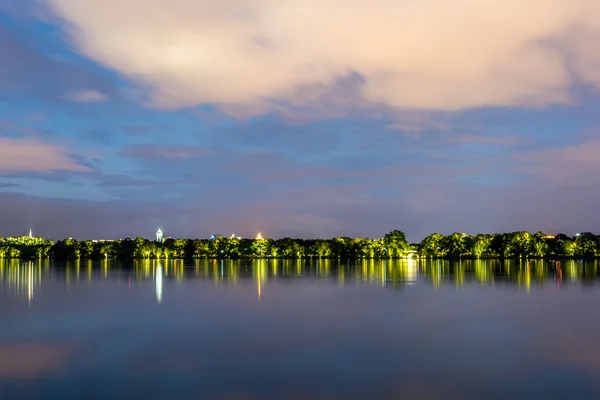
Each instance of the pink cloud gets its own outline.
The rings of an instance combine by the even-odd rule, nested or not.
[[[106,95],[98,91],[94,90],[89,90],[81,90],[72,92],[67,95],[67,99],[72,101],[84,103],[103,102],[108,99]]]
[[[7,138],[0,138],[0,172],[44,172],[57,171],[88,172],[90,168],[78,163],[68,155],[68,150],[62,147],[46,143],[33,140],[19,140]]]
[[[584,184],[599,183],[598,169],[600,168],[600,139],[592,139],[570,146],[546,149],[524,153],[515,156],[515,158],[526,163],[526,167],[519,167],[517,172],[522,172],[547,179],[553,181],[559,181],[566,184]]]
[[[166,109],[188,107],[207,103],[216,104],[234,114],[248,115],[262,114],[281,98],[305,114],[303,107],[320,106],[328,88],[336,89],[337,78],[353,71],[364,80],[353,91],[366,102],[386,105],[396,109],[452,111],[489,106],[519,106],[536,107],[572,101],[572,74],[592,85],[600,87],[597,44],[600,34],[600,7],[597,0],[529,0],[526,13],[521,0],[454,2],[449,8],[447,0],[434,0],[425,2],[380,0],[299,0],[261,1],[239,0],[232,4],[218,0],[178,0],[171,2],[156,0],[47,0],[60,19],[67,21],[73,42],[84,55],[110,67],[141,84],[153,106]],[[337,98],[326,99],[327,108],[336,115],[341,107],[354,106],[345,102],[349,93],[342,89],[341,104]],[[319,90],[297,91],[305,86]]]
[[[522,139],[518,137],[490,137],[471,135],[466,134],[450,138],[446,141],[449,143],[462,144],[491,144],[501,146],[509,146],[518,144],[522,143]]]
[[[197,146],[171,145],[166,145],[146,143],[148,144],[131,145],[120,152],[121,156],[134,159],[185,159],[215,154],[214,151]]]

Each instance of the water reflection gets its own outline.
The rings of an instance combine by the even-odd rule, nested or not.
[[[2,288],[13,295],[18,298],[26,298],[30,304],[40,287],[42,280],[42,263],[30,261],[26,262],[22,262],[18,260],[8,260],[6,261],[0,260],[0,277],[2,284]]]
[[[131,275],[136,282],[154,280],[157,303],[163,300],[164,280],[178,282],[193,279],[213,281],[216,286],[237,285],[241,279],[255,281],[257,299],[261,299],[271,280],[308,279],[331,281],[342,287],[350,281],[363,285],[376,285],[389,288],[398,288],[412,284],[429,285],[434,289],[449,283],[459,289],[466,284],[477,284],[481,286],[508,285],[529,292],[532,288],[552,284],[557,286],[593,283],[598,277],[598,260],[569,260],[555,261],[533,260],[464,260],[455,262],[444,260],[400,260],[342,262],[335,260],[197,260],[190,262],[179,260],[160,261],[146,260],[137,261],[130,265],[111,261],[54,263],[50,261],[36,261],[0,260],[0,279],[2,291],[16,297],[33,301],[42,287],[45,280],[64,281],[67,287],[85,281],[90,284],[96,279],[107,279],[113,274],[121,276],[123,271],[127,271],[128,288],[131,284]]]
[[[494,399],[517,398],[600,398],[598,371],[600,352],[595,350],[600,324],[595,314],[600,295],[599,290],[574,290],[598,280],[598,261],[483,260],[459,262],[412,260],[341,262],[336,260],[170,261],[141,261],[125,264],[110,261],[57,263],[0,260],[0,390],[29,391],[19,398],[120,398],[129,392],[140,398],[311,398],[343,398],[360,399],[429,398]]]
[[[159,264],[156,269],[156,275],[155,279],[156,285],[156,297],[159,304],[161,303],[162,297],[162,276],[163,272],[162,270],[162,266]]]

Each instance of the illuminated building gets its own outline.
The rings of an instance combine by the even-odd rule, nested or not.
[[[259,232],[256,237],[255,240],[262,240],[263,238],[260,232]]]
[[[160,227],[156,233],[156,241],[160,243],[164,242],[163,241],[163,233]]]
[[[32,239],[33,237],[32,233],[32,229],[30,229],[29,232],[29,238]]]

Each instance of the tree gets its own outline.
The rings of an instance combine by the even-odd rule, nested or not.
[[[80,254],[79,243],[72,239],[67,239],[58,242],[51,247],[49,251],[50,254],[53,259],[64,261],[67,260],[76,260],[80,259]]]
[[[351,251],[351,247],[352,239],[348,237],[340,237],[332,240],[331,247],[332,255],[337,258],[345,259],[350,258]]]
[[[313,246],[313,250],[312,251],[317,257],[322,258],[326,258],[331,257],[332,253],[330,242],[325,240],[317,240]]]
[[[451,258],[459,258],[466,254],[467,248],[464,238],[468,235],[459,233],[453,233],[442,240],[441,244],[444,254]]]
[[[184,258],[185,256],[185,249],[189,240],[190,239],[175,239],[173,242],[173,257],[176,258]]]
[[[442,250],[442,241],[444,240],[444,236],[438,233],[433,233],[422,240],[419,244],[418,248],[420,253],[424,256],[428,258],[442,257],[446,255],[443,248]]]
[[[367,238],[355,238],[352,244],[354,256],[357,258],[370,259],[374,258],[375,253],[374,250],[373,241]]]
[[[473,257],[477,258],[481,258],[485,254],[487,254],[490,250],[490,248],[493,238],[491,235],[479,234],[470,240],[471,246],[471,253]]]
[[[385,259],[389,258],[389,255],[388,250],[383,238],[378,238],[371,241],[371,250],[372,248],[374,258],[379,259]]]
[[[585,232],[577,236],[575,240],[576,246],[576,254],[580,256],[593,257],[599,255],[598,250],[600,242],[598,237],[594,234],[589,232]]]
[[[270,241],[267,239],[256,239],[252,241],[251,248],[251,254],[255,257],[259,258],[263,258],[271,254]]]
[[[138,259],[146,259],[150,258],[151,250],[147,243],[147,240],[143,238],[138,237],[133,240],[133,258]]]
[[[533,234],[523,231],[500,234],[479,234],[474,236],[458,233],[454,233],[445,237],[438,233],[431,234],[416,245],[409,245],[403,232],[395,230],[378,239],[340,237],[327,240],[312,240],[285,238],[275,241],[271,239],[240,239],[233,237],[221,237],[211,240],[174,239],[170,238],[161,243],[140,238],[111,241],[77,241],[71,238],[56,243],[40,238],[18,237],[0,238],[0,258],[11,258],[38,259],[49,257],[56,260],[105,259],[131,260],[136,259],[201,258],[251,258],[278,257],[293,259],[307,257],[353,259],[385,259],[403,257],[409,249],[417,249],[423,257],[440,257],[456,259],[468,257],[478,258],[485,257],[519,258],[556,256],[575,257],[596,257],[600,255],[600,237],[588,231],[572,238],[563,234],[552,236],[539,232]]]
[[[189,249],[185,251],[188,257],[202,258],[206,258],[210,257],[211,250],[208,241],[204,240],[200,240],[191,240],[188,244]]]
[[[533,250],[533,255],[536,257],[545,257],[550,254],[550,248],[547,243],[543,240],[539,240],[538,238],[534,239]]]
[[[575,255],[577,251],[577,243],[574,241],[570,239],[566,239],[564,240],[560,240],[560,253],[561,255],[570,257]]]
[[[398,258],[402,257],[409,248],[408,242],[406,241],[405,234],[399,230],[395,230],[385,235],[383,239],[389,255],[392,258]]]
[[[509,235],[509,240],[511,244],[511,248],[514,252],[513,256],[523,257],[527,257],[533,254],[533,239],[532,235],[528,232],[523,231],[521,232],[514,232]]]
[[[94,251],[94,244],[93,242],[88,240],[89,241],[83,241],[79,243],[80,247],[80,258],[86,260],[91,259]]]
[[[296,240],[289,238],[284,238],[275,241],[274,245],[277,249],[279,257],[284,258],[302,258],[304,255],[304,249]]]

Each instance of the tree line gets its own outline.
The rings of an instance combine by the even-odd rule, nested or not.
[[[409,256],[413,257],[451,259],[509,258],[590,257],[600,257],[600,236],[590,233],[584,233],[571,237],[564,234],[553,236],[542,233],[516,232],[500,234],[485,234],[469,235],[462,233],[455,233],[446,236],[436,233],[429,235],[419,243],[408,244],[403,232],[395,230],[379,239],[341,237],[330,239],[250,239],[230,237],[219,237],[211,239],[167,239],[161,242],[140,238],[104,241],[78,241],[71,238],[55,242],[41,238],[20,237],[16,238],[0,238],[0,258],[72,260],[117,260],[191,258],[220,259],[269,258],[298,259],[305,258],[357,259],[393,259]]]

